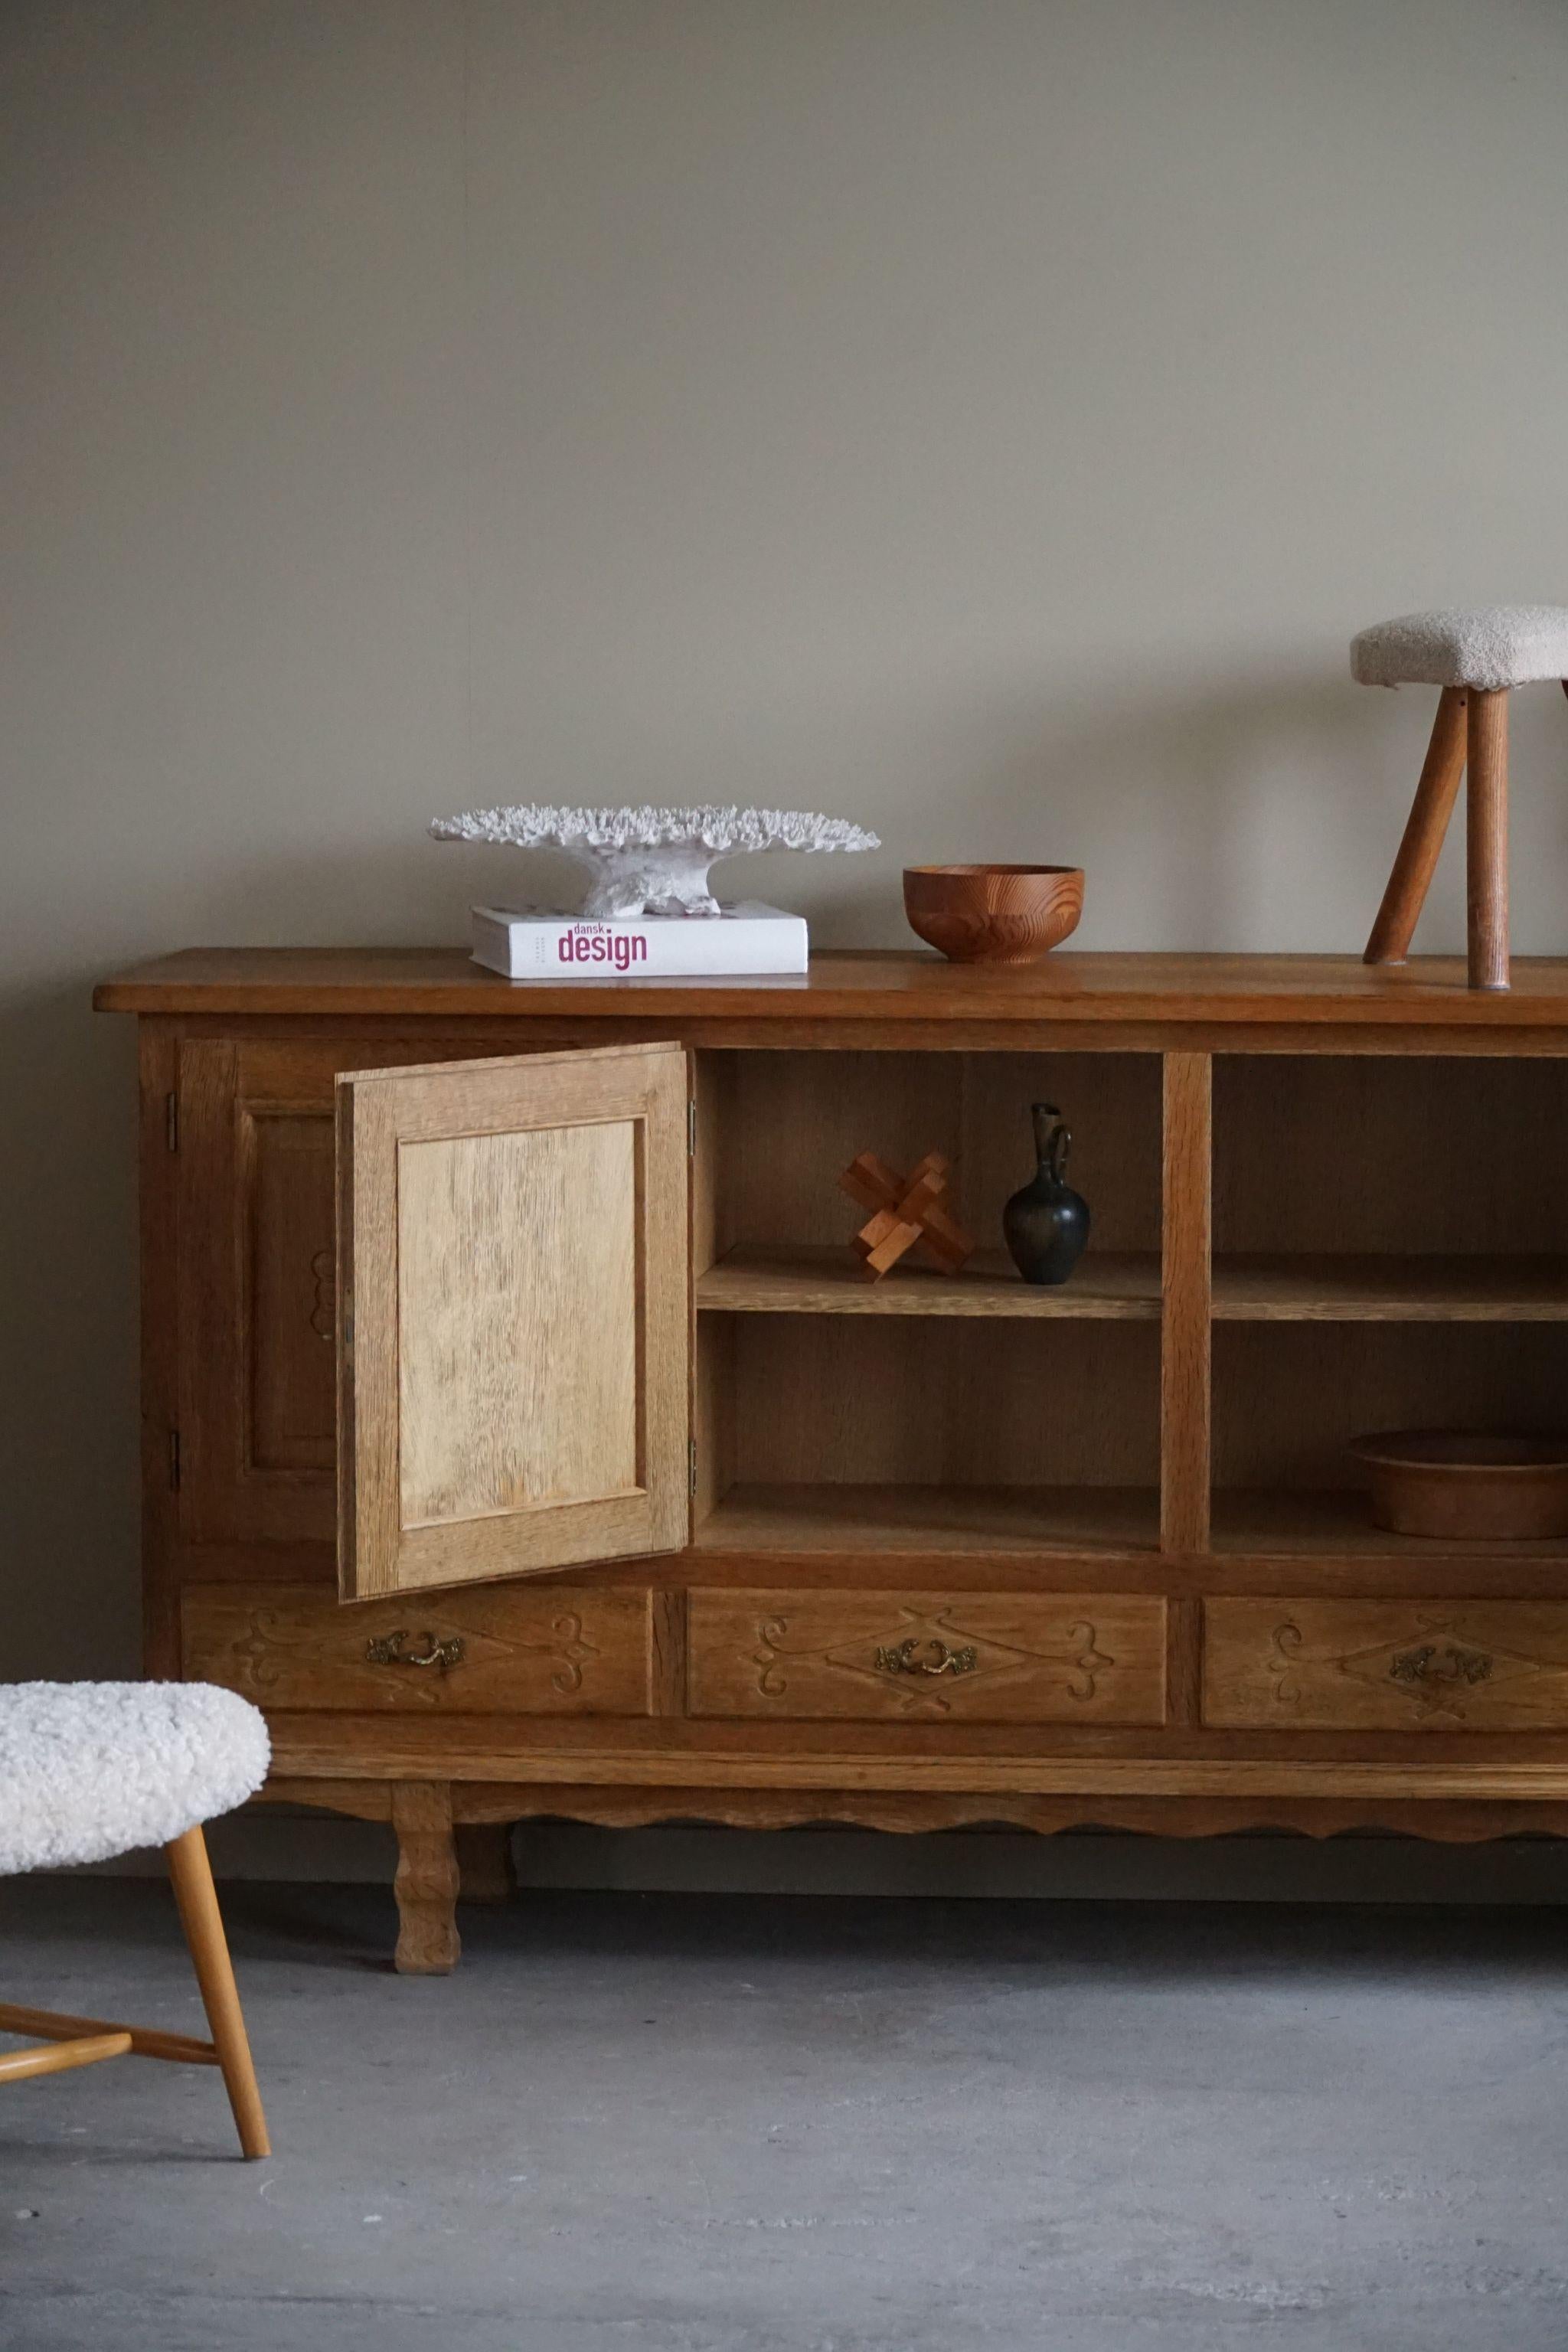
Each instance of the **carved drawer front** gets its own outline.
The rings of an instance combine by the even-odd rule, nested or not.
[[[1205,1604],[1205,1721],[1221,1727],[1454,1730],[1568,1727],[1568,1603],[1496,1601],[1445,1601],[1215,1599]]]
[[[547,1591],[478,1590],[458,1596],[344,1606],[322,1587],[192,1587],[183,1596],[183,1655],[185,1676],[220,1683],[265,1707],[640,1716],[649,1712],[650,1597],[647,1591],[580,1589],[552,1583]]]
[[[1146,1596],[696,1591],[689,1598],[689,1706],[692,1717],[1159,1725],[1164,1717],[1164,1603]]]

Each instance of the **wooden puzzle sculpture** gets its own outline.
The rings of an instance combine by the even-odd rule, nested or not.
[[[944,1205],[951,1163],[937,1151],[926,1154],[905,1179],[869,1151],[859,1154],[839,1177],[840,1187],[861,1206],[874,1213],[856,1235],[852,1244],[870,1279],[880,1279],[911,1247],[922,1243],[943,1274],[957,1274],[975,1246],[955,1222]]]

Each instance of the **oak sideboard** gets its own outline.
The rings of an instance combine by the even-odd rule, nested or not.
[[[978,1822],[1205,1833],[1267,1823],[1321,1834],[1365,1824],[1462,1838],[1568,1828],[1568,1539],[1458,1544],[1380,1533],[1347,1449],[1357,1433],[1415,1425],[1554,1427],[1568,1418],[1568,961],[1520,960],[1509,994],[1469,993],[1458,959],[1374,971],[1347,958],[1058,954],[1026,971],[953,967],[922,953],[819,954],[804,980],[508,984],[446,950],[191,951],[105,982],[97,1004],[140,1016],[146,1670],[229,1685],[266,1709],[276,1757],[266,1796],[392,1822],[404,1969],[453,1965],[458,1892],[496,1893],[515,1821],[852,1822],[906,1832]],[[837,1180],[868,1149],[899,1168],[942,1150],[977,1254],[956,1276],[909,1259],[872,1284],[847,1244],[863,1215]],[[1029,1104],[1060,1105],[1094,1221],[1089,1250],[1065,1288],[1026,1286],[999,1251],[1002,1202],[1032,1173]]]

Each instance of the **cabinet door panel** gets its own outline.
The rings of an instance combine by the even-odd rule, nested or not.
[[[637,1484],[637,1130],[631,1119],[592,1125],[423,1140],[401,1147],[397,1175],[399,1474],[402,1518],[407,1527],[628,1490]],[[476,1383],[486,1409],[474,1411]]]
[[[363,1074],[339,1079],[340,1579],[345,1599],[417,1591],[673,1549],[686,1540],[689,1310],[687,1266],[687,1071],[681,1048],[656,1044]]]
[[[334,1084],[346,1061],[404,1064],[429,1056],[430,1048],[393,1037],[369,1048],[363,1041],[198,1039],[182,1043],[179,1066],[179,1199],[180,1528],[185,1540],[198,1542],[331,1540],[335,1528]]]
[[[335,1317],[333,1129],[329,1114],[265,1107],[249,1114],[250,1214],[249,1368],[251,1385],[251,1459],[258,1470],[323,1473],[330,1479],[335,1458]]]

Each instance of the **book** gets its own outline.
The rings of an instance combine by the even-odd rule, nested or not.
[[[610,921],[539,912],[481,907],[472,908],[472,960],[509,979],[612,982],[651,978],[805,974],[807,968],[807,928],[804,918],[759,902],[744,901],[721,908],[718,917],[646,915]]]

